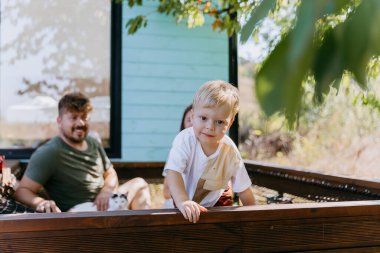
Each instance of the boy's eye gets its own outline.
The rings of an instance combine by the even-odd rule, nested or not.
[[[216,125],[223,125],[224,123],[224,121],[220,120],[219,119],[216,123],[218,124]]]
[[[206,117],[202,116],[200,116],[201,120],[204,121],[207,119]]]

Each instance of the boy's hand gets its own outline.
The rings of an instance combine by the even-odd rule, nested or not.
[[[207,212],[207,209],[204,207],[195,202],[190,200],[186,200],[179,205],[179,209],[183,215],[185,219],[189,220],[191,222],[196,223],[199,219],[201,211],[202,212]]]

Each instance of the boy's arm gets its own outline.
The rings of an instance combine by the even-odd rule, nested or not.
[[[244,206],[251,205],[255,205],[255,198],[251,189],[251,187],[248,187],[247,189],[242,192],[238,193],[238,195],[241,201]]]
[[[201,212],[205,212],[208,210],[194,201],[189,200],[188,194],[186,193],[183,178],[179,172],[168,169],[167,172],[168,185],[173,199],[178,208],[186,219],[187,219],[191,222],[198,222]]]

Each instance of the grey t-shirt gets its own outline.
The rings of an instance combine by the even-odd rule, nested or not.
[[[112,167],[112,165],[101,145],[94,139],[90,137],[85,138],[88,144],[88,149],[85,151],[80,151],[73,148],[68,145],[59,137],[54,137],[48,142],[36,150],[32,155],[25,173],[28,177],[44,186],[50,196],[62,211],[66,211],[77,204],[89,201],[93,201],[104,184],[104,180],[103,175],[104,171]]]

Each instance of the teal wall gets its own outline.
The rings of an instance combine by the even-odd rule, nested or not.
[[[123,28],[129,18],[139,14],[151,13],[148,17],[148,26],[139,31],[133,36],[127,35],[127,29],[123,30],[122,56],[122,161],[138,162],[165,161],[173,139],[179,130],[181,117],[186,106],[192,102],[192,97],[197,88],[208,80],[219,79],[228,80],[228,38],[226,34],[212,31],[209,24],[201,28],[188,29],[185,22],[177,25],[174,18],[154,13],[155,5],[154,1],[148,1],[144,7],[130,9],[126,4],[123,8]]]

